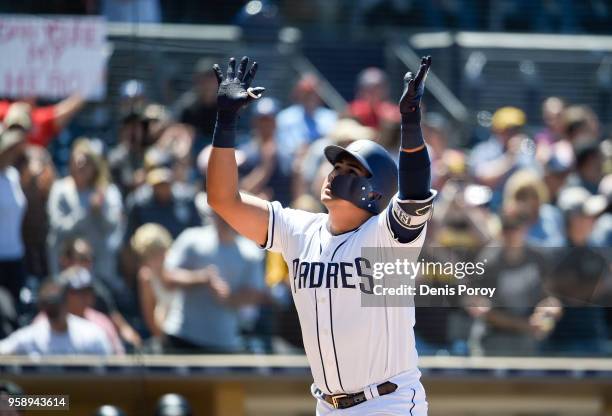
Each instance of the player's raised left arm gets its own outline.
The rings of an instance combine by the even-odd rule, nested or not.
[[[407,243],[417,238],[420,234],[425,224],[432,214],[432,202],[436,192],[430,190],[431,174],[430,161],[426,145],[422,133],[420,123],[421,116],[420,103],[423,95],[426,76],[431,64],[431,57],[423,57],[416,77],[409,71],[404,78],[404,90],[399,103],[401,115],[401,144],[399,162],[399,196],[392,201],[389,207],[389,223],[395,237],[402,243]]]

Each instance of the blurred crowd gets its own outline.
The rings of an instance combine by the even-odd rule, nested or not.
[[[287,267],[280,255],[262,251],[254,243],[237,235],[206,203],[205,175],[216,114],[216,81],[210,60],[202,59],[195,67],[193,87],[168,106],[149,101],[143,83],[133,79],[122,85],[114,141],[86,137],[74,137],[66,175],[61,175],[47,147],[84,105],[78,94],[51,106],[38,106],[36,100],[0,101],[0,354],[122,354],[133,352],[162,353],[299,353],[302,349],[300,327],[292,304]],[[432,163],[432,187],[440,191],[423,256],[430,259],[486,259],[486,283],[498,289],[494,302],[482,298],[417,309],[417,346],[420,354],[593,355],[609,353],[612,318],[608,308],[610,261],[605,250],[612,242],[612,143],[592,109],[551,96],[542,103],[542,114],[528,114],[516,107],[501,107],[488,117],[481,117],[479,141],[469,148],[458,146],[457,126],[444,115],[423,110],[422,125]],[[397,158],[400,138],[400,113],[390,98],[390,85],[384,70],[368,67],[356,78],[354,99],[341,111],[332,110],[321,100],[321,81],[311,74],[303,74],[295,81],[288,106],[281,105],[283,96],[258,99],[243,113],[236,155],[242,190],[299,209],[323,213],[319,198],[321,185],[330,168],[322,149],[332,143],[344,146],[357,139],[375,139]],[[457,284],[457,279],[441,274],[420,277],[433,284]]]
[[[236,24],[247,26],[252,24],[281,25],[295,25],[305,29],[364,28],[381,27],[426,28],[442,30],[517,31],[565,33],[608,33],[612,18],[612,8],[609,2],[601,0],[557,0],[539,1],[517,0],[436,0],[424,2],[409,0],[220,0],[210,0],[204,4],[195,0],[28,0],[19,2],[0,0],[0,12],[7,13],[78,15],[100,15],[112,22],[145,23]]]

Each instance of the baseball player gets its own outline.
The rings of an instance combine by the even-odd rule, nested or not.
[[[321,189],[321,201],[328,210],[328,214],[316,214],[282,207],[279,203],[266,201],[238,191],[238,174],[234,153],[236,120],[239,109],[262,96],[264,88],[250,87],[257,70],[257,62],[248,68],[249,60],[244,56],[236,69],[236,61],[231,57],[225,78],[217,64],[214,68],[219,83],[217,120],[207,174],[208,202],[213,209],[241,234],[269,250],[281,253],[289,266],[291,287],[301,326],[305,349],[314,380],[311,390],[317,400],[316,415],[427,415],[427,404],[418,369],[414,335],[414,307],[362,307],[361,292],[368,290],[362,280],[369,275],[370,261],[362,256],[362,247],[376,247],[391,251],[406,247],[416,247],[417,256],[425,238],[426,225],[432,214],[432,202],[437,192],[430,190],[430,161],[420,127],[420,103],[431,58],[424,57],[416,77],[408,72],[404,78],[404,90],[399,104],[402,117],[400,167],[381,146],[370,140],[359,140],[344,148],[332,145],[325,148],[325,156],[333,166]]]

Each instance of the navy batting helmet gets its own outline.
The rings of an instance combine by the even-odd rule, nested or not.
[[[351,202],[358,207],[374,214],[378,214],[383,211],[397,191],[398,187],[398,171],[396,163],[387,151],[380,145],[370,140],[357,140],[345,148],[335,145],[330,145],[325,148],[324,153],[329,162],[333,164],[340,159],[345,157],[353,160],[360,164],[369,174],[365,177],[357,177],[353,175],[338,175],[332,180],[331,187],[332,195]]]

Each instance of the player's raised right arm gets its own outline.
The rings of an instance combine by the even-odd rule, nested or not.
[[[249,88],[257,70],[257,62],[253,64],[247,73],[248,57],[243,57],[236,73],[236,63],[233,57],[229,60],[227,74],[224,78],[218,65],[213,66],[219,85],[217,103],[218,107],[217,118],[210,157],[207,170],[207,190],[208,202],[212,209],[239,233],[261,245],[266,244],[269,216],[267,202],[254,196],[240,193],[238,189],[238,171],[234,151],[236,124],[238,111],[244,106],[261,96],[265,88],[259,87]]]

